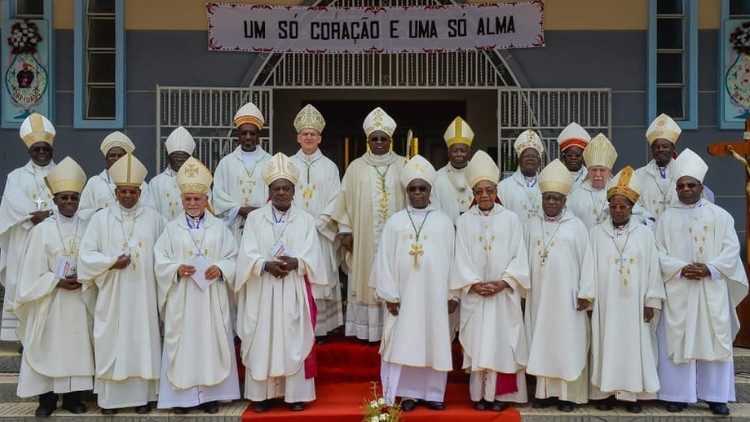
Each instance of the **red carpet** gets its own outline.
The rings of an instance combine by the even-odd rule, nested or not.
[[[267,421],[285,419],[316,421],[362,421],[361,405],[372,399],[372,381],[380,381],[380,358],[378,351],[379,345],[346,338],[339,334],[330,336],[328,342],[316,345],[317,363],[316,392],[317,399],[302,412],[291,412],[282,401],[277,401],[274,407],[266,413],[259,414],[252,412],[252,404],[243,414],[242,421]],[[462,355],[460,346],[456,341],[453,345],[454,370],[450,373],[445,399],[446,411],[433,411],[418,405],[417,410],[404,415],[403,421],[419,421],[442,422],[467,420],[515,422],[521,420],[520,415],[514,408],[501,412],[479,411],[473,410],[468,391],[468,375],[461,371]]]

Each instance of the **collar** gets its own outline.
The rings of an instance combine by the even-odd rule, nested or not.
[[[171,166],[166,166],[168,167],[164,170],[163,174],[165,174],[170,177],[175,177],[177,173],[176,171],[171,168]]]
[[[466,170],[468,166],[468,165],[463,167],[459,169],[454,167],[449,161],[446,166],[446,170],[449,172],[464,173]]]
[[[677,201],[678,202],[672,205],[672,206],[677,208],[688,209],[692,209],[699,208],[709,203],[705,198],[700,198],[699,201],[694,204],[690,205]]]
[[[23,167],[26,171],[32,174],[36,174],[36,172],[40,172],[43,174],[50,171],[54,168],[55,164],[53,160],[50,161],[47,166],[39,166],[35,164],[30,159]]]
[[[538,175],[538,171],[534,177],[532,177],[535,181],[533,186],[527,186],[527,177],[522,174],[519,168],[513,174],[511,178],[515,180],[519,185],[525,188],[534,187],[538,187],[538,181],[537,179]]]
[[[615,237],[616,233],[615,232],[615,228],[611,220],[611,216],[607,216],[606,220],[600,224],[604,231],[611,237]],[[622,229],[618,230],[622,233],[629,233],[636,229],[640,225],[633,221],[633,217],[631,214],[631,219]]]
[[[426,206],[426,207],[419,209],[415,208],[409,204],[406,208],[407,208],[408,212],[415,216],[419,216],[426,215],[429,211],[433,211],[437,209],[437,207],[431,203]]]
[[[193,217],[186,213],[184,214],[185,218],[186,226],[190,229],[198,229],[205,226],[205,218],[206,214],[205,211],[202,215],[198,217]]]
[[[375,155],[370,152],[366,152],[363,156],[365,162],[373,166],[386,166],[391,164],[396,161],[399,156],[392,151],[390,151],[387,153],[379,156]]]
[[[474,204],[470,208],[467,212],[468,213],[479,216],[490,216],[494,215],[499,214],[507,209],[500,204],[495,203],[493,208],[488,211],[483,211],[479,209],[478,205]]]
[[[661,173],[659,167],[653,159],[646,165],[646,171],[650,174],[657,179],[661,179]],[[670,159],[670,160],[666,167],[665,167],[667,175],[671,177],[670,173],[671,168],[674,162],[674,159]]]
[[[275,223],[274,218],[274,213],[278,214],[281,211],[276,211],[272,204],[273,203],[269,200],[260,208],[262,217],[266,220],[271,223]],[[285,213],[285,219],[282,221],[291,222],[297,216],[300,211],[293,201],[289,209]]]
[[[295,154],[295,158],[296,157],[304,163],[311,164],[318,159],[323,156],[323,155],[319,148],[317,149],[316,149],[314,153],[310,155],[305,154],[301,149]]]

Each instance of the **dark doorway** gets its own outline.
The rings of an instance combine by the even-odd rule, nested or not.
[[[326,119],[326,126],[324,132],[324,139],[320,147],[322,152],[337,164],[343,175],[345,156],[345,138],[349,140],[349,162],[366,153],[366,139],[362,126],[365,116],[376,107],[381,107],[397,122],[397,128],[393,136],[393,147],[395,152],[405,156],[407,131],[411,129],[414,137],[419,138],[419,154],[424,156],[438,169],[447,163],[446,150],[443,135],[447,127],[456,116],[466,117],[466,101],[326,101],[304,100],[300,102],[300,107],[308,103],[314,104]]]

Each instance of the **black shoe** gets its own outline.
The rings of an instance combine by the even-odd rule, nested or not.
[[[483,411],[487,409],[487,404],[484,400],[480,400],[480,401],[473,402],[473,406],[475,410]]]
[[[402,411],[405,412],[410,412],[414,410],[416,406],[416,401],[412,399],[404,399],[403,401],[402,399],[400,406]]]
[[[562,412],[571,412],[574,410],[574,406],[573,402],[560,400],[557,405],[558,410]]]
[[[189,407],[176,407],[172,409],[173,413],[177,414],[182,415],[189,413],[190,409]]]
[[[548,407],[552,405],[555,399],[554,398],[550,398],[538,399],[534,398],[532,402],[532,408],[544,408]]]
[[[138,414],[146,414],[150,413],[152,409],[150,403],[146,403],[146,404],[139,406],[135,407],[135,412]]]
[[[69,403],[63,402],[62,407],[62,409],[74,414],[81,414],[86,412],[87,410],[86,405],[81,401],[77,402],[71,402]]]
[[[503,402],[497,401],[493,401],[490,405],[490,410],[495,412],[499,412],[505,410],[508,406],[508,404]]]
[[[254,412],[257,413],[262,413],[268,411],[271,407],[272,403],[271,399],[267,399],[256,403],[254,407]]]
[[[106,409],[102,408],[101,410],[101,414],[106,415],[113,415],[117,413],[119,411],[116,409]]]
[[[289,409],[292,411],[302,411],[306,408],[305,407],[303,402],[294,402],[289,404]]]
[[[219,405],[218,401],[213,401],[205,403],[202,406],[203,411],[208,414],[214,414],[218,413],[219,409]]]
[[[435,410],[440,411],[445,410],[445,406],[443,402],[437,401],[426,401],[425,403],[428,408],[432,410]]]
[[[45,418],[51,416],[52,414],[56,409],[56,407],[52,407],[45,405],[40,404],[37,408],[35,412],[35,416],[41,418]]]
[[[598,402],[596,405],[596,409],[602,411],[609,411],[613,409],[614,405],[611,399],[607,398]]]
[[[667,402],[666,405],[666,410],[669,412],[673,413],[682,412],[683,409],[687,407],[687,403],[675,402]]]
[[[637,413],[641,413],[643,411],[643,407],[641,403],[637,401],[635,402],[629,402],[625,404],[625,409],[626,407],[627,412],[637,414]]]
[[[730,415],[730,410],[727,405],[726,403],[714,402],[707,402],[712,413],[717,415],[726,416]]]

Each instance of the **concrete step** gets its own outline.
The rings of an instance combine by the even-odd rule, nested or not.
[[[666,411],[663,405],[656,403],[644,405],[644,411],[639,414],[630,414],[623,408],[616,408],[611,411],[600,411],[591,406],[579,406],[573,412],[567,413],[560,412],[554,407],[543,409],[534,409],[529,406],[519,407],[523,422],[591,422],[595,421],[622,422],[651,421],[665,422],[700,421],[725,421],[729,420],[750,422],[750,403],[730,403],[729,406],[732,413],[729,417],[720,417],[713,415],[705,404],[695,404],[678,413],[671,413]]]
[[[734,356],[734,360],[735,370],[736,373],[750,373],[750,349],[744,348],[734,348],[733,352]]]
[[[101,414],[99,408],[93,403],[87,403],[88,410],[85,414],[75,415],[60,409],[53,413],[54,418],[72,422],[77,421],[102,422],[115,420],[125,422],[145,422],[152,421],[175,422],[237,422],[241,420],[241,415],[250,403],[244,400],[220,405],[218,414],[208,415],[199,410],[195,410],[185,415],[180,415],[164,410],[155,410],[145,416],[134,413],[132,409],[123,409],[113,416],[106,416]],[[0,421],[7,421],[38,420],[33,416],[38,403],[0,403]]]

